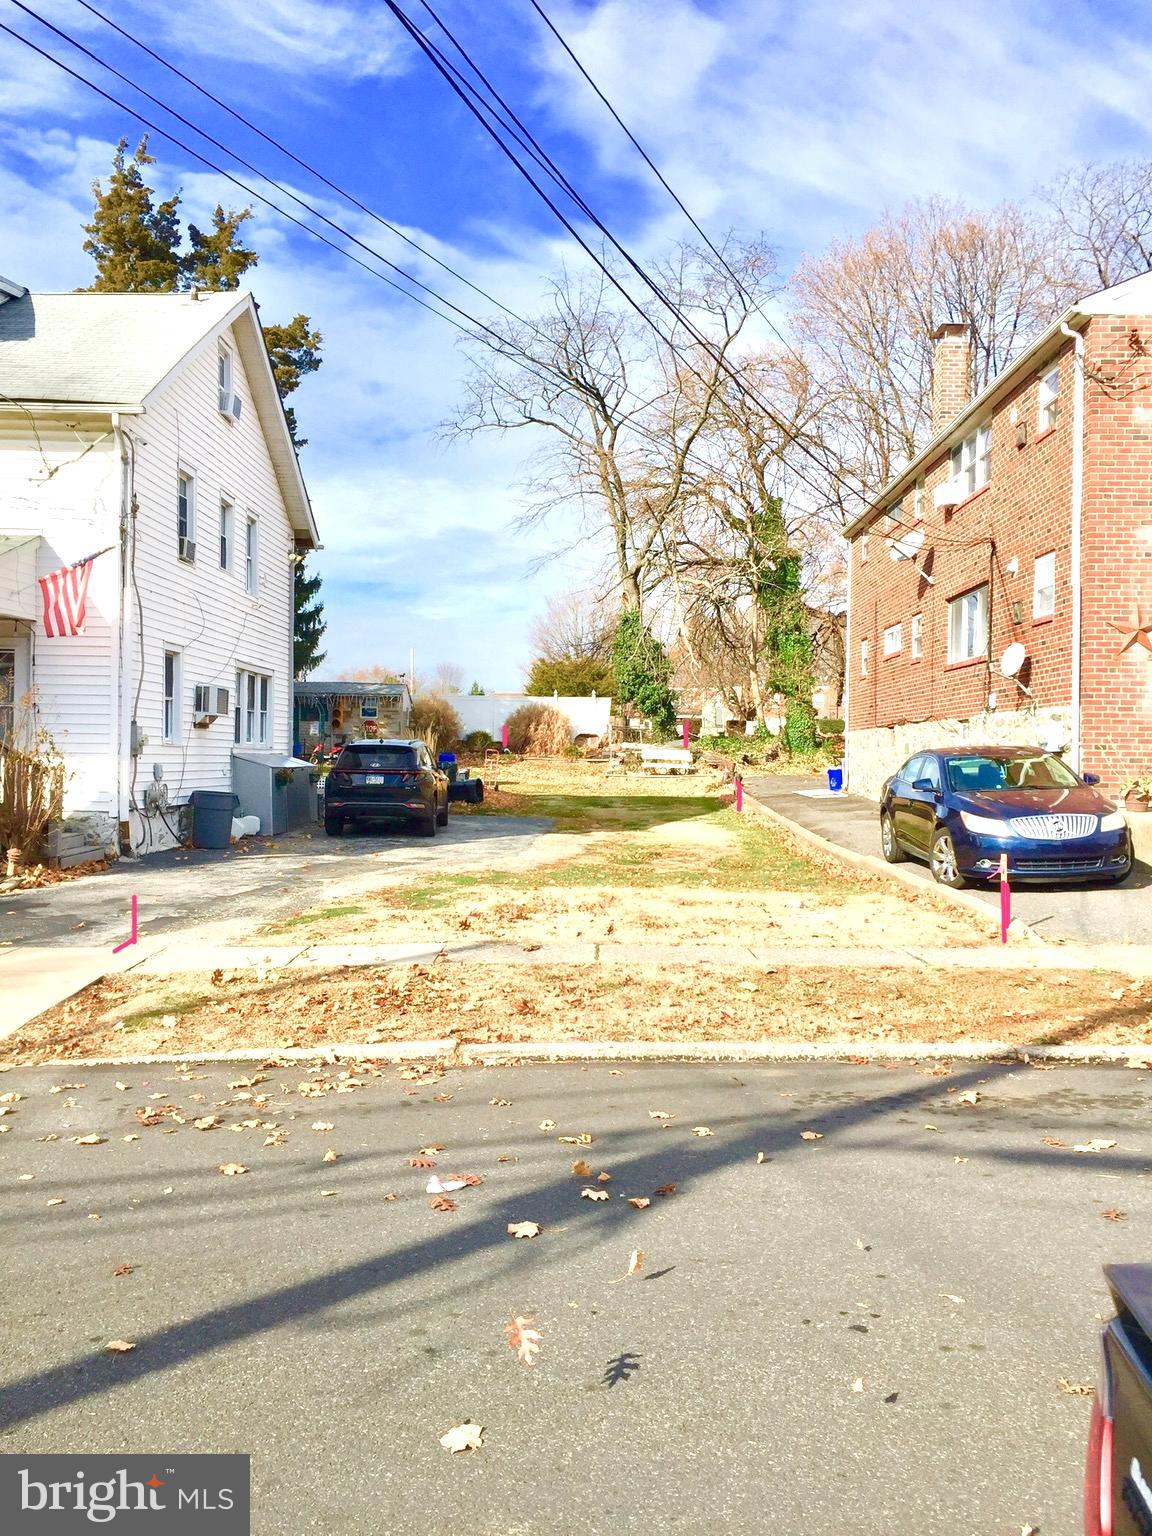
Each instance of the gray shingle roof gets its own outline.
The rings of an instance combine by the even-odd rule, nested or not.
[[[188,294],[29,294],[0,304],[0,394],[14,400],[102,404],[139,403],[196,344],[244,297],[234,292],[202,293],[197,301]]]

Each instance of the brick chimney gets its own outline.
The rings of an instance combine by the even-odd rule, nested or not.
[[[931,389],[931,426],[933,436],[964,408],[970,398],[971,345],[969,325],[947,321],[930,334],[934,347]]]

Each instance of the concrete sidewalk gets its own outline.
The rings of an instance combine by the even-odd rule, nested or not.
[[[1139,862],[1124,885],[1022,886],[1013,889],[1013,915],[1039,938],[1089,946],[1152,945],[1152,869]],[[878,871],[893,874],[907,882],[937,890],[925,864],[912,860],[891,867],[882,861],[877,803],[852,794],[819,794],[824,781],[816,776],[747,774],[744,778],[745,788],[756,801],[800,831],[812,833],[856,857],[867,857]],[[966,905],[994,916],[999,906],[999,890],[985,887],[957,893]]]

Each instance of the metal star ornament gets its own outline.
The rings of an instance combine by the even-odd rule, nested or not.
[[[1109,627],[1113,628],[1122,638],[1122,642],[1119,654],[1123,655],[1134,646],[1141,647],[1152,655],[1152,619],[1147,618],[1141,609],[1132,609],[1132,619],[1125,622],[1108,621]]]

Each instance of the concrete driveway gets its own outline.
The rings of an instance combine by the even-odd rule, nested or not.
[[[226,850],[175,850],[132,861],[119,861],[104,872],[36,890],[0,895],[0,945],[11,948],[26,945],[112,947],[128,936],[131,895],[137,894],[141,937],[207,924],[256,926],[320,903],[329,887],[350,888],[349,882],[385,885],[392,879],[457,870],[517,868],[538,855],[539,844],[552,825],[547,819],[455,814],[433,840],[403,829],[332,839],[319,828],[274,839],[249,839]]]
[[[1152,869],[1138,863],[1127,881],[1117,888],[1102,885],[1054,886],[1021,886],[1013,890],[1013,913],[1043,936],[1085,944],[1152,943]],[[849,850],[882,858],[877,804],[869,800],[848,794],[814,796],[804,791],[820,790],[821,781],[813,776],[759,775],[748,773],[744,780],[746,788],[762,803],[794,823],[815,832]],[[973,890],[992,910],[999,911],[999,887]],[[931,884],[931,878],[926,865],[912,859],[900,867]]]
[[[1088,1398],[1065,1390],[1095,1381],[1105,1262],[1152,1258],[1152,1078],[1131,1071],[971,1068],[945,1078],[868,1066],[603,1066],[456,1071],[419,1085],[391,1070],[343,1093],[338,1075],[315,1074],[319,1098],[298,1093],[305,1068],[272,1069],[262,1083],[237,1086],[252,1068],[17,1069],[3,1077],[5,1091],[20,1092],[0,1140],[7,1279],[0,1297],[4,1451],[250,1451],[256,1536],[640,1536],[651,1531],[946,1536],[1077,1536]],[[483,1181],[454,1195],[456,1211],[434,1211],[411,1156],[434,1143],[437,1173],[472,1172]],[[536,1366],[519,1365],[503,1335],[512,1316],[532,1317],[544,1341]],[[483,1449],[451,1457],[437,1443],[446,1429],[470,1420],[485,1427]],[[187,1118],[142,1126],[135,1115],[166,1103]],[[510,1239],[509,1222],[541,1223],[537,1238]],[[1094,1155],[1072,1150],[1095,1136],[1117,1145]],[[190,1117],[212,1113],[225,1124],[199,1132]],[[268,1121],[287,1135],[281,1146],[265,1146]],[[589,1159],[593,1177],[572,1177],[575,1157]],[[645,1254],[639,1274],[624,1278],[634,1249]],[[111,1339],[136,1344],[129,1354],[104,1353]],[[223,1178],[217,1166],[233,1161],[251,1171]]]

